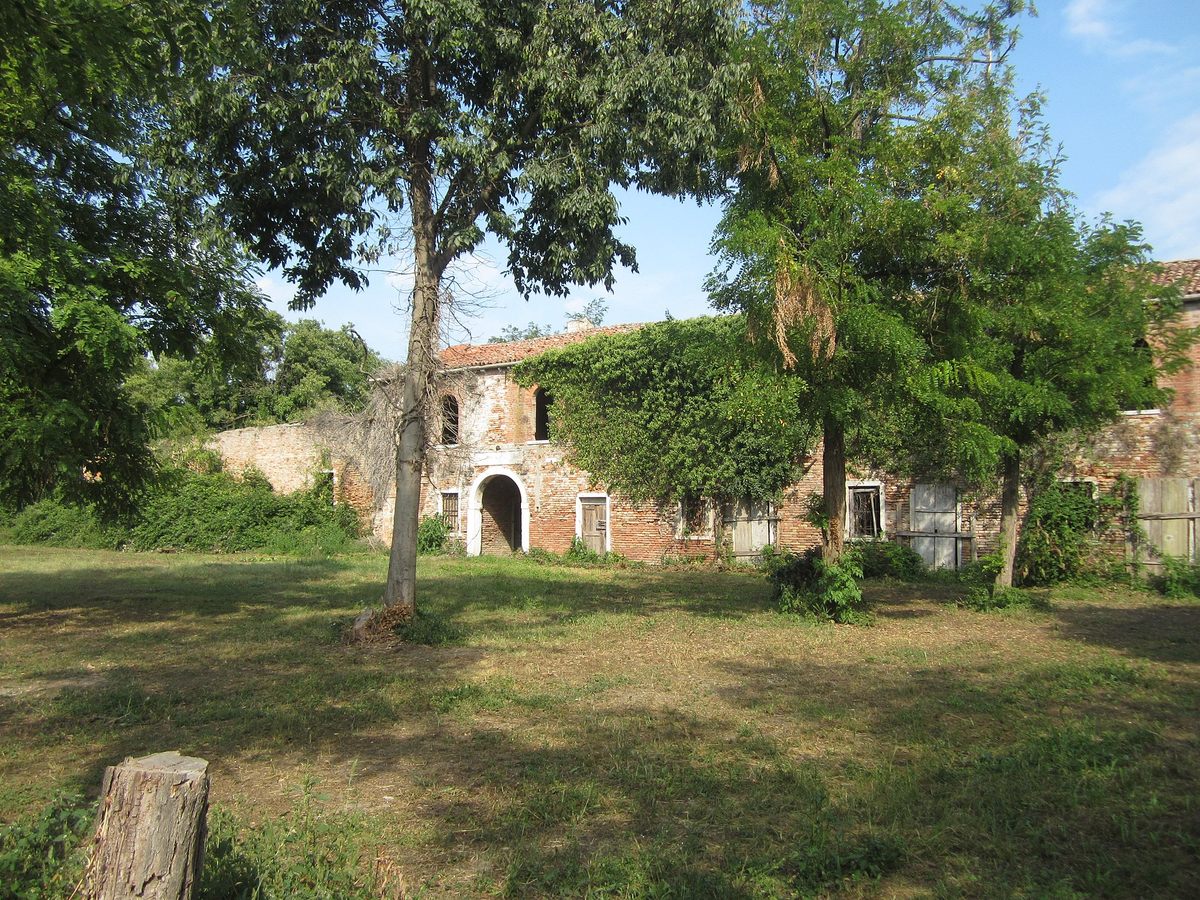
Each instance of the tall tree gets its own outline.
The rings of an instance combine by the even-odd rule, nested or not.
[[[1001,562],[994,586],[1012,587],[1019,534],[1020,488],[1029,452],[1046,448],[1049,439],[1067,432],[1083,437],[1116,419],[1122,409],[1159,407],[1168,399],[1160,378],[1184,365],[1194,332],[1181,326],[1177,293],[1158,284],[1138,226],[1104,219],[1092,225],[1082,222],[1058,179],[1057,152],[1038,116],[1038,97],[1025,104],[1014,124],[1006,109],[994,110],[986,133],[963,153],[946,176],[971,182],[978,206],[954,234],[955,252],[962,257],[964,293],[970,296],[971,327],[963,330],[958,348],[927,374],[949,412],[928,431],[941,436],[956,469],[981,484],[1001,483]]]
[[[957,226],[950,218],[970,210],[969,185],[961,189],[939,177],[944,159],[955,156],[979,129],[993,93],[1007,88],[1002,60],[1014,37],[1013,17],[1021,11],[1021,2],[987,3],[972,12],[946,0],[771,0],[749,4],[750,30],[743,48],[752,70],[742,101],[735,191],[727,203],[714,243],[721,264],[709,281],[710,294],[719,308],[746,310],[753,334],[776,345],[784,362],[811,386],[813,407],[822,419],[825,553],[833,561],[841,554],[845,523],[847,457],[865,451],[880,435],[879,423],[909,402],[910,379],[929,358],[931,338],[958,332],[959,263],[939,236]]]
[[[145,128],[160,110],[165,77],[202,26],[184,4],[102,0],[14,0],[0,7],[0,448],[0,503],[21,505],[57,489],[76,499],[90,499],[112,507],[127,505],[152,469],[145,413],[123,387],[145,352],[175,350],[188,355],[204,337],[225,356],[240,354],[240,333],[263,315],[262,300],[251,285],[245,263],[230,247],[216,248],[201,239],[194,220],[167,212],[165,180],[142,151]]]
[[[408,615],[415,610],[416,535],[426,416],[448,268],[490,233],[508,247],[507,266],[519,290],[563,294],[572,283],[612,285],[613,264],[634,265],[634,250],[614,233],[621,219],[612,184],[677,195],[711,190],[706,164],[734,71],[723,64],[732,32],[733,8],[719,0],[570,0],[553,4],[483,0],[432,3],[407,0],[227,0],[216,17],[217,57],[196,80],[192,102],[178,108],[175,133],[191,138],[172,159],[181,168],[193,161],[193,192],[216,197],[215,210],[265,258],[298,284],[297,304],[306,308],[336,279],[356,288],[365,280],[356,263],[404,243],[411,253],[415,278],[397,454],[394,533],[384,603]]]

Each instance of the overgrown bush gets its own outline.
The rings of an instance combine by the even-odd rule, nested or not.
[[[0,825],[0,900],[29,900],[69,896],[83,871],[86,856],[81,848],[82,839],[94,820],[95,808],[76,795],[65,794],[58,797],[42,810],[25,816],[8,825]]]
[[[1055,482],[1040,489],[1032,496],[1016,559],[1016,578],[1023,585],[1051,585],[1101,568],[1100,537],[1116,515],[1126,503],[1120,483],[1114,493],[1096,495],[1091,482]]]
[[[354,511],[346,505],[333,505],[328,484],[319,484],[308,490],[286,495],[276,495],[263,475],[250,470],[241,479],[224,472],[211,473],[177,470],[170,473],[143,508],[140,522],[132,529],[130,545],[137,550],[189,550],[207,552],[231,552],[257,550],[278,553],[328,554],[351,549],[360,524]]]
[[[69,504],[58,500],[47,499],[28,506],[13,517],[10,532],[11,539],[17,543],[93,549],[117,549],[128,539],[128,533],[119,526],[102,522],[92,507]]]
[[[445,549],[450,531],[448,526],[441,516],[426,516],[420,520],[417,533],[417,549],[419,554],[434,554],[441,553]]]
[[[893,541],[864,541],[847,548],[847,553],[853,554],[861,566],[864,578],[893,578],[906,581],[915,580],[926,574],[926,567],[920,554],[908,546]]]
[[[836,563],[825,562],[820,547],[814,547],[782,563],[771,576],[776,600],[782,612],[812,616],[841,623],[862,624],[868,620],[863,608],[863,597],[857,581],[863,577],[863,568],[853,553],[847,553]]]

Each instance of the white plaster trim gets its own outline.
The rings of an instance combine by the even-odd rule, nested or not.
[[[850,510],[851,504],[850,500],[852,488],[877,488],[879,493],[880,509],[879,533],[875,540],[885,540],[888,531],[887,518],[886,491],[884,482],[877,480],[848,480],[846,484],[846,513],[844,527],[844,540],[872,540],[868,538],[850,538]]]
[[[504,476],[509,478],[517,485],[521,499],[521,550],[528,553],[530,546],[529,539],[530,510],[527,489],[521,477],[512,469],[502,466],[490,466],[475,478],[468,494],[467,527],[466,547],[468,555],[477,556],[482,553],[482,496],[485,483],[495,476]],[[460,492],[460,505],[463,498]]]
[[[584,499],[605,499],[605,552],[611,552],[612,545],[611,499],[607,493],[591,492],[586,492],[577,494],[576,503],[575,537],[582,541],[582,508]]]

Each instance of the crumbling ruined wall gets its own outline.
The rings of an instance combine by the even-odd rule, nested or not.
[[[258,469],[269,481],[276,492],[285,494],[312,487],[317,471],[330,467],[321,463],[325,447],[314,429],[304,424],[285,424],[244,428],[218,433],[207,442],[207,446],[219,454],[227,471],[240,472],[250,468]]]

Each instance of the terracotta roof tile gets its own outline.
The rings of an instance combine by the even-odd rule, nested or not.
[[[441,351],[440,360],[447,369],[514,364],[542,352],[574,344],[595,336],[617,334],[642,328],[642,324],[623,324],[604,327],[582,329],[574,332],[565,332],[547,337],[516,341],[472,345],[462,344],[451,346]]]
[[[1185,296],[1200,295],[1200,259],[1192,259],[1166,262],[1161,263],[1161,274],[1155,278],[1156,282],[1164,285],[1179,284],[1182,292]]]

